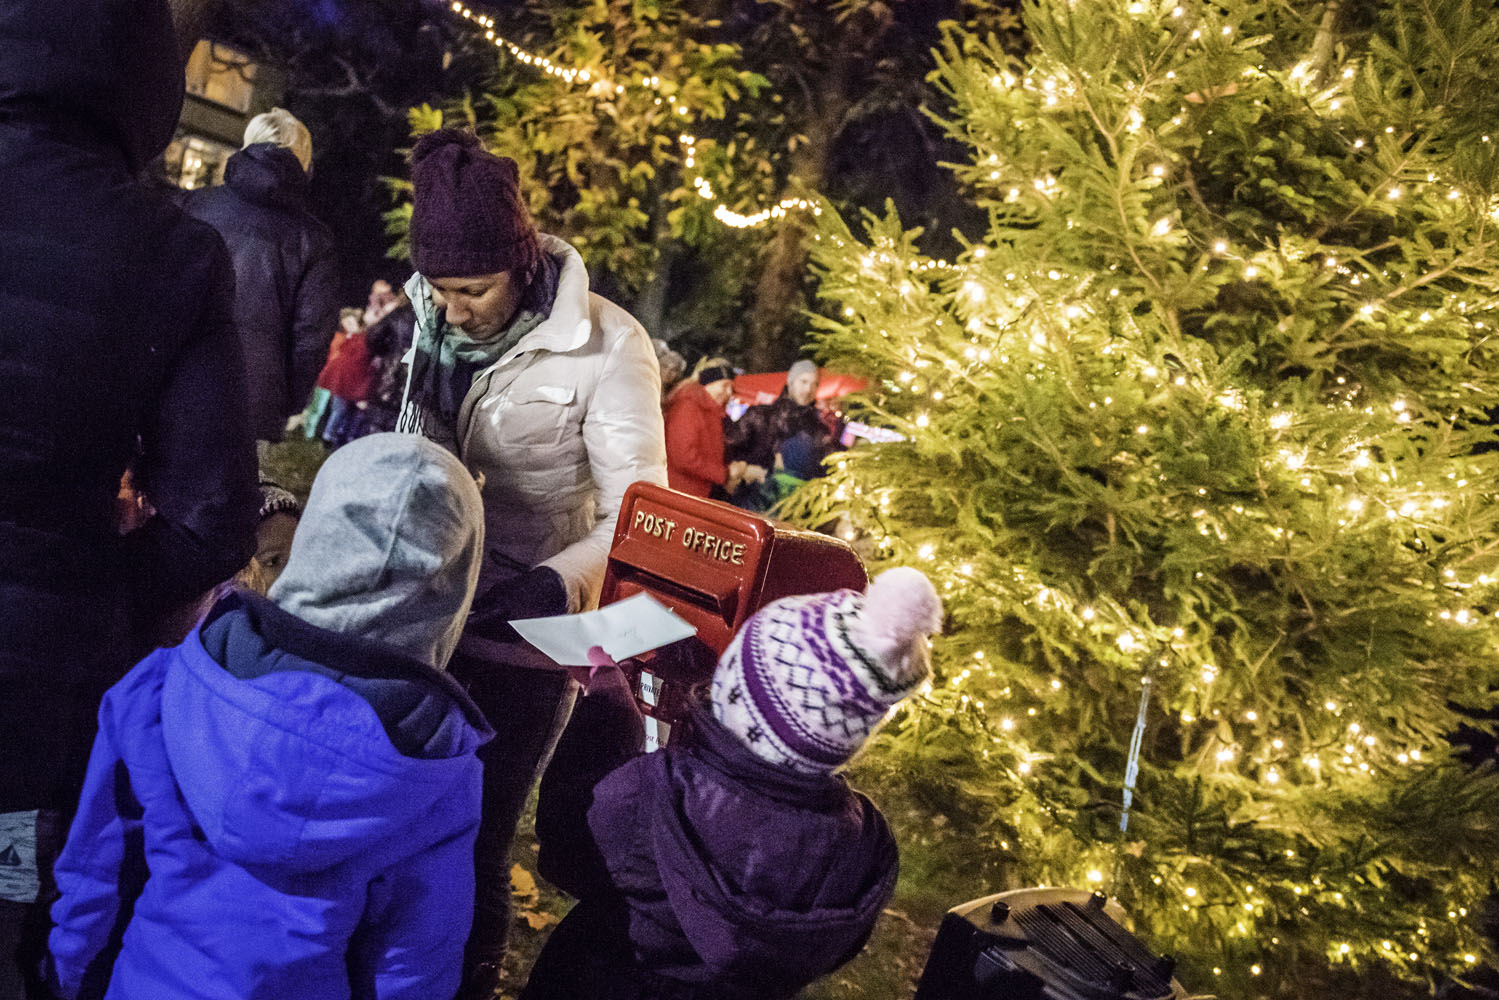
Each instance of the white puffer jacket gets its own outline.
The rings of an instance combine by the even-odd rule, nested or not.
[[[578,252],[563,240],[542,234],[542,251],[564,260],[550,317],[476,378],[460,409],[456,453],[474,475],[481,475],[485,517],[485,557],[477,591],[540,564],[556,570],[566,584],[571,612],[596,606],[617,516],[627,486],[638,480],[666,484],[666,466],[659,371],[653,346],[644,328],[623,309],[590,292],[587,272]],[[440,321],[427,280],[415,274],[406,285],[420,324]]]

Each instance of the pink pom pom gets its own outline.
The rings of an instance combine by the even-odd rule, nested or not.
[[[903,656],[920,640],[940,630],[943,614],[941,602],[933,585],[921,572],[906,566],[884,571],[872,582],[865,595],[864,607],[859,620],[859,632],[872,649],[885,657]]]

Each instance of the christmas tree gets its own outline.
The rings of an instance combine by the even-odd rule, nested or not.
[[[1412,980],[1464,974],[1486,960],[1479,918],[1499,860],[1499,779],[1453,736],[1489,707],[1499,672],[1499,475],[1489,409],[1499,397],[1499,198],[1499,103],[1493,100],[1499,29],[1491,10],[1459,0],[1332,5],[1183,0],[1038,0],[1024,9],[1030,51],[1016,60],[995,41],[952,30],[933,78],[948,104],[936,112],[970,156],[954,167],[990,221],[953,262],[930,259],[892,212],[854,226],[824,210],[813,256],[827,308],[814,336],[825,363],[871,377],[859,412],[905,438],[840,454],[793,511],[817,524],[839,515],[877,564],[915,564],[937,579],[950,613],[931,690],[894,718],[863,763],[866,781],[926,812],[928,836],[994,885],[1081,884],[1118,896],[1152,945],[1180,955],[1188,985],[1225,996],[1300,996],[1344,968],[1384,967]]]

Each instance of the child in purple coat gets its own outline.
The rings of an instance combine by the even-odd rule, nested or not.
[[[941,625],[941,604],[928,579],[913,569],[895,569],[881,575],[864,595],[851,590],[781,599],[760,610],[745,625],[718,662],[710,696],[662,752],[642,756],[643,727],[623,675],[612,664],[596,668],[572,731],[586,733],[591,746],[577,748],[597,774],[627,759],[590,789],[543,786],[538,825],[543,875],[579,899],[540,954],[521,1000],[772,1000],[788,998],[859,953],[895,889],[897,847],[880,812],[837,773],[891,711],[928,677],[927,637]]]

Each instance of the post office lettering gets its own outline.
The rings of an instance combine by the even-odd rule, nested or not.
[[[711,559],[736,565],[742,565],[745,547],[744,543],[736,543],[696,528],[689,527],[684,529],[681,543],[688,549],[699,552]]]
[[[646,511],[637,507],[632,527],[640,528],[647,534],[669,541],[676,526],[676,522]]]

